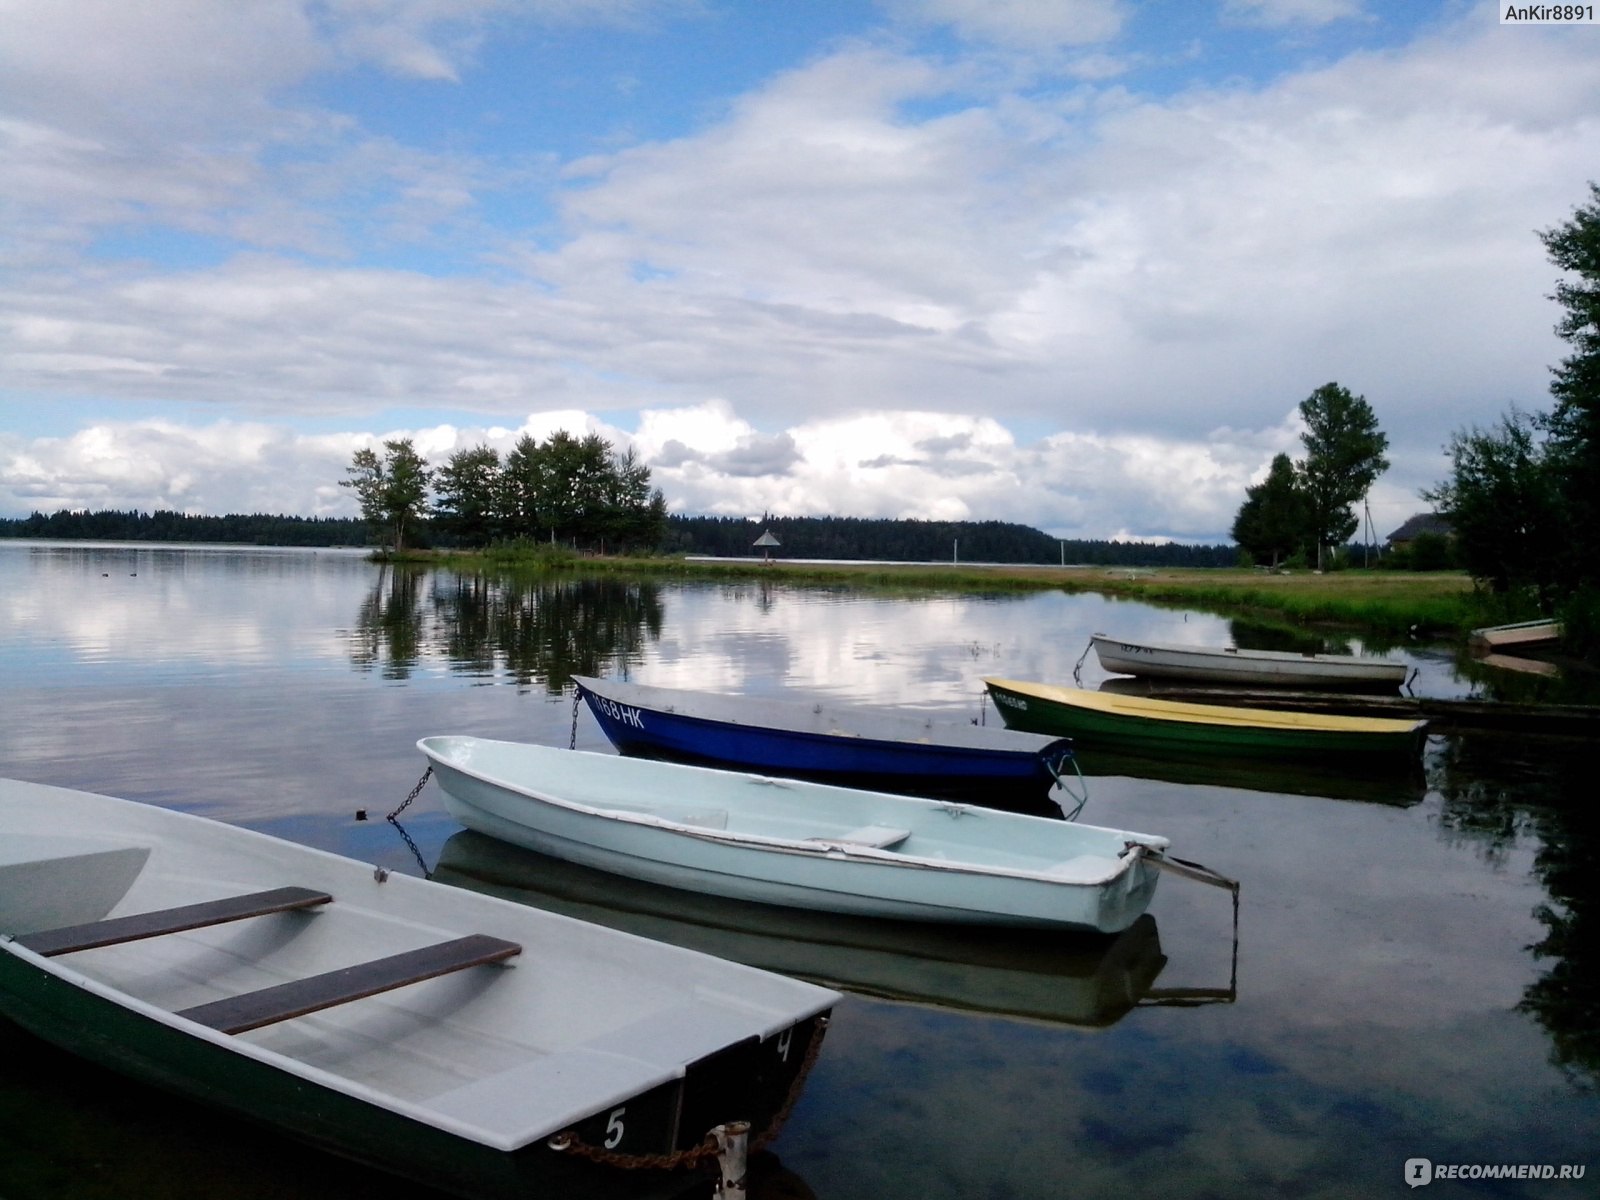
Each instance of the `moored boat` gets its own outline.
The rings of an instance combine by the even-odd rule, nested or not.
[[[1384,658],[1242,649],[1133,643],[1096,633],[1090,639],[1101,666],[1108,672],[1148,678],[1180,679],[1235,685],[1377,690],[1398,688],[1404,683],[1409,669],[1403,662]]]
[[[768,697],[730,695],[575,676],[572,680],[607,738],[622,753],[914,795],[958,798],[992,807],[1051,813],[1049,795],[1063,771],[1071,771],[1072,747],[1068,740],[900,711]]]
[[[473,1196],[678,1194],[699,1175],[658,1169],[668,1161],[705,1172],[707,1132],[748,1120],[759,1135],[792,1100],[836,994],[826,989],[498,899],[414,878],[188,814],[71,790],[0,779],[0,1013],[33,1034],[99,1064],[277,1127],[313,1144],[446,1191]],[[629,1172],[600,1161],[602,1152],[658,1166]]]
[[[1074,928],[1110,933],[1124,929],[1145,910],[1153,893],[1168,839],[977,806],[613,755],[459,736],[421,739],[452,816],[469,828],[568,861],[668,886],[773,904],[903,919],[1000,926]]]
[[[1177,702],[1014,680],[985,679],[986,686],[1007,727],[1070,736],[1082,747],[1099,745],[1150,750],[1288,756],[1414,757],[1420,752],[1427,722],[1420,720],[1366,717]]]
[[[1510,648],[1528,650],[1552,646],[1559,642],[1562,635],[1561,622],[1547,619],[1529,621],[1475,629],[1469,634],[1469,646],[1475,650],[1487,652]]]
[[[1227,988],[1157,988],[1166,961],[1155,919],[1148,911],[1122,932],[1110,937],[1049,930],[1015,930],[897,921],[756,904],[628,879],[545,855],[463,828],[445,841],[431,877],[854,993],[941,1008],[1083,1028],[1108,1028],[1139,1006],[1230,1000]]]

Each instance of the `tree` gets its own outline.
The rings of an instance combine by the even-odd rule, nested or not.
[[[1363,397],[1356,396],[1335,382],[1318,387],[1298,408],[1306,429],[1301,438],[1308,454],[1300,469],[1300,483],[1309,508],[1309,533],[1314,540],[1320,568],[1324,547],[1345,544],[1360,524],[1350,507],[1367,494],[1373,482],[1390,465],[1384,455],[1389,440],[1379,429],[1374,411]]]
[[[438,471],[435,482],[436,498],[433,514],[443,527],[467,545],[486,546],[498,533],[501,495],[501,466],[498,452],[482,443],[473,449],[456,451]]]
[[[1232,531],[1233,539],[1258,562],[1269,561],[1273,565],[1305,548],[1309,536],[1310,524],[1307,498],[1301,489],[1294,465],[1287,454],[1280,453],[1274,458],[1264,481],[1247,489],[1246,499],[1235,519]]]
[[[355,490],[365,520],[379,531],[380,539],[392,540],[396,553],[403,552],[409,531],[425,518],[427,496],[433,473],[416,451],[410,438],[384,441],[385,456],[381,461],[371,448],[361,448],[354,453],[351,466],[346,469],[351,478],[339,483]]]
[[[1552,297],[1566,309],[1555,330],[1573,349],[1554,372],[1551,392],[1557,404],[1547,420],[1549,465],[1558,478],[1564,508],[1567,552],[1563,573],[1568,584],[1577,588],[1600,581],[1600,185],[1590,182],[1590,204],[1577,209],[1569,221],[1539,235],[1553,264],[1577,277],[1560,280]]]
[[[525,432],[509,452],[501,473],[499,506],[505,532],[512,538],[536,538],[540,531],[544,486],[544,465],[538,441]]]
[[[1528,588],[1536,594],[1542,611],[1549,611],[1559,571],[1562,544],[1559,483],[1543,444],[1534,438],[1539,421],[1513,408],[1496,429],[1483,431],[1476,428],[1454,434],[1447,449],[1453,465],[1450,479],[1422,493],[1453,524],[1462,565],[1474,578],[1486,582],[1497,595]]]

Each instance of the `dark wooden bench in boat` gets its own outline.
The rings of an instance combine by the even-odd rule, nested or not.
[[[501,962],[522,952],[519,944],[482,934],[471,935],[203,1004],[176,1014],[228,1034],[243,1032],[476,966]],[[306,909],[332,902],[330,894],[301,887],[282,888],[21,935],[14,942],[46,957],[50,957],[197,929],[264,915]]]
[[[225,1033],[236,1034],[468,968],[501,962],[522,952],[519,944],[483,934],[472,935],[199,1005],[175,1014]]]
[[[49,957],[196,929],[274,913],[304,909],[332,902],[329,894],[301,887],[284,887],[255,893],[21,935],[15,938],[15,943],[44,956]]]

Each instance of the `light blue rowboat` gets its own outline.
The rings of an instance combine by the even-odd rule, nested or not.
[[[1123,930],[1148,908],[1168,839],[963,804],[620,756],[460,736],[421,739],[452,816],[470,829],[571,862],[672,887],[766,903],[892,918],[1001,926],[1075,928],[1109,933]]]

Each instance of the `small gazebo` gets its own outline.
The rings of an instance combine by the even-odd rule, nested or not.
[[[762,549],[764,562],[770,562],[769,554],[771,548],[780,546],[780,542],[772,533],[770,529],[766,529],[753,545]]]

